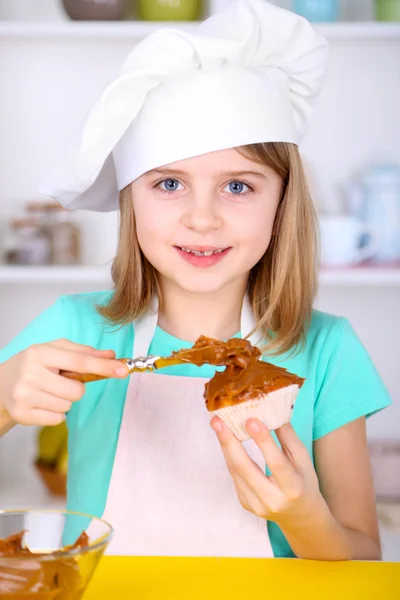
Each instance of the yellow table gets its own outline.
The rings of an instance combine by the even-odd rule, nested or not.
[[[286,598],[296,600],[370,600],[400,600],[400,563],[373,563],[367,562],[327,563],[301,560],[275,559],[262,560],[194,558],[104,557],[83,600],[167,599],[172,600],[253,600],[281,600]]]

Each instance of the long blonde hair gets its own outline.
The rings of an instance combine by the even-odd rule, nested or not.
[[[274,224],[271,242],[263,257],[251,270],[248,285],[248,292],[257,324],[257,329],[263,333],[266,343],[265,351],[275,355],[290,351],[295,352],[304,345],[306,329],[311,318],[312,308],[316,291],[317,269],[316,216],[297,146],[286,143],[263,143],[245,146],[237,149],[251,159],[272,168],[283,180],[283,189]],[[136,234],[136,225],[130,186],[120,192],[120,232],[117,253],[113,264],[112,273],[115,290],[108,304],[96,307],[100,314],[114,324],[123,325],[133,321],[148,310],[154,294],[160,295],[156,271],[141,251]]]

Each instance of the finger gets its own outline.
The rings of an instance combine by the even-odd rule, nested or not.
[[[292,464],[307,468],[312,462],[311,458],[306,447],[301,440],[300,440],[291,424],[289,423],[276,430],[275,433],[284,453],[289,459]]]
[[[91,373],[106,377],[122,377],[128,374],[128,368],[123,363],[113,359],[109,359],[95,356],[85,353],[62,349],[55,346],[46,344],[46,345],[31,347],[31,352],[36,352],[40,363],[48,368],[54,368],[60,370],[72,371],[80,373]],[[116,371],[123,369],[121,373]]]
[[[68,350],[75,351],[95,356],[101,356],[107,358],[115,358],[115,352],[112,350],[100,350],[95,348],[88,345],[78,344],[71,341],[67,339],[60,339],[52,341],[48,344],[60,349],[64,349]]]
[[[267,507],[268,503],[268,498],[264,495],[262,500],[241,477],[237,476],[233,481],[238,498],[243,508],[262,518],[267,518],[268,511]]]
[[[64,415],[71,409],[72,403],[64,398],[56,397],[44,391],[39,391],[35,396],[33,400],[33,410],[42,410]]]
[[[44,368],[41,368],[36,375],[41,378],[40,380],[40,388],[51,395],[62,398],[71,402],[79,401],[83,396],[85,392],[85,387],[83,383],[74,380],[68,379],[49,370]]]
[[[55,426],[59,425],[65,421],[65,415],[63,414],[40,409],[36,409],[32,411],[31,417],[29,423],[25,423],[26,425],[47,426]]]
[[[268,489],[271,493],[273,485],[269,481],[265,474],[254,461],[250,458],[242,444],[220,418],[214,417],[211,422],[211,425],[217,435],[223,454],[229,470],[233,478],[237,476],[243,479],[253,490],[258,490],[262,485],[263,493]]]
[[[290,462],[276,443],[271,433],[265,425],[256,419],[250,419],[245,426],[252,438],[259,447],[270,470],[278,486],[284,491],[293,487],[294,483],[294,479],[297,474]]]

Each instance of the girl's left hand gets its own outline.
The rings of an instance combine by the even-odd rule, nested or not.
[[[268,477],[262,469],[250,458],[241,442],[218,417],[214,417],[210,423],[216,433],[241,504],[247,510],[264,519],[276,522],[280,527],[289,529],[301,527],[302,521],[326,504],[320,492],[318,480],[312,461],[305,447],[290,424],[283,426],[275,432],[282,449],[279,448],[267,427],[258,420],[250,419],[247,423],[247,430],[260,449],[272,475]]]

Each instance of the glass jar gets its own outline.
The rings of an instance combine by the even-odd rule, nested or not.
[[[19,258],[18,254],[19,242],[18,236],[15,230],[11,226],[6,233],[2,242],[2,252],[4,263],[8,265],[15,265],[19,264]]]
[[[339,0],[294,0],[294,11],[312,22],[333,22],[339,20]]]
[[[51,242],[51,263],[57,265],[74,265],[80,263],[80,249],[81,245],[80,234],[80,230],[78,226],[74,221],[70,211],[68,211],[58,204],[48,204],[46,208],[50,228]]]
[[[400,0],[375,0],[375,13],[377,21],[400,21]]]
[[[29,214],[29,218],[34,221],[36,225],[40,230],[42,234],[48,237],[50,244],[51,242],[51,225],[47,208],[49,204],[48,202],[32,201],[27,204],[25,208],[26,212]]]
[[[27,219],[15,219],[11,222],[11,226],[15,234],[15,245],[13,250],[11,250],[11,256],[14,261],[13,264],[24,265],[46,265],[50,264],[51,254],[51,247],[49,237],[43,233],[34,220],[26,218]]]
[[[127,0],[63,0],[63,3],[65,10],[70,18],[74,20],[119,20],[125,18],[127,11]]]
[[[137,10],[139,18],[150,21],[187,21],[198,20],[202,16],[203,8],[203,4],[202,0],[136,0]]]

